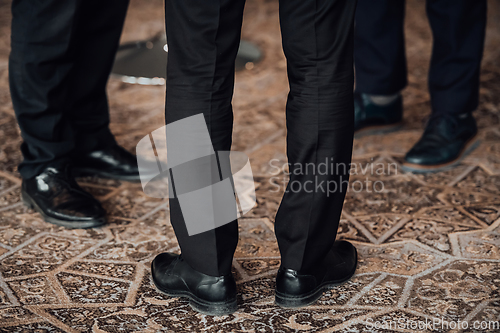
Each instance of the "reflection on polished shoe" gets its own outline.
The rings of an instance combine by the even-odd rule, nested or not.
[[[353,276],[357,266],[357,252],[354,246],[350,243],[346,241],[336,241],[322,264],[313,271],[309,272],[300,272],[282,267],[279,268],[276,280],[276,294],[275,299],[277,304],[283,307],[288,308],[304,307],[317,301],[323,294],[323,292],[347,281]]]
[[[441,171],[450,168],[457,164],[469,153],[479,145],[479,140],[477,140],[477,126],[474,118],[471,113],[465,113],[460,115],[438,114],[432,115],[421,138],[415,145],[406,155],[402,168],[406,171],[420,173]]]
[[[69,228],[88,228],[100,226],[105,224],[105,211],[97,200],[79,186],[71,175],[71,173],[69,165],[54,165],[48,167],[41,173],[35,177],[30,179],[23,179],[21,194],[24,203],[38,212],[46,222]]]
[[[215,277],[197,271],[190,267],[187,262],[183,260],[181,256],[171,253],[161,253],[153,260],[151,268],[153,281],[157,288],[164,293],[170,296],[177,297],[184,297],[188,298],[192,308],[200,313],[217,316],[230,314],[237,310],[236,291],[236,283],[231,273],[227,275]]]
[[[354,124],[355,137],[360,137],[370,135],[388,133],[396,130],[400,128],[402,124],[402,115],[403,111],[402,102],[402,98],[400,94],[395,94],[393,99],[389,103],[382,105],[375,104],[372,100],[369,95],[363,93],[355,92],[354,93],[355,125]]]
[[[118,145],[102,150],[96,150],[86,154],[74,156],[73,158],[75,175],[80,176],[91,176],[95,175],[106,178],[130,181],[139,181],[140,179],[136,156]]]

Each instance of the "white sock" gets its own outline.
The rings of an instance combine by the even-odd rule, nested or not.
[[[371,102],[379,106],[385,106],[392,103],[394,101],[400,96],[400,95],[399,91],[398,93],[390,95],[368,95],[370,99]]]

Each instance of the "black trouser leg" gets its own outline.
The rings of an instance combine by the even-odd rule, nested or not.
[[[14,0],[12,7],[12,46],[9,64],[9,76],[12,100],[23,138],[22,150],[24,159],[18,168],[23,178],[31,178],[40,172],[45,166],[58,160],[66,159],[76,147],[77,133],[82,132],[85,126],[92,134],[92,140],[106,141],[110,134],[103,135],[101,140],[99,134],[107,132],[103,128],[109,121],[103,88],[119,37],[125,13],[126,1],[117,0],[106,2],[74,0],[58,1],[54,0],[38,1]]]
[[[479,77],[484,45],[486,22],[486,11],[487,5],[486,0],[427,0],[427,12],[433,34],[433,46],[429,78],[429,86],[433,113],[459,114],[472,111],[477,108],[479,93]]]
[[[407,74],[405,50],[404,27],[405,0],[359,0],[356,11],[355,36],[354,50],[356,73],[356,90],[363,93],[384,95],[399,92],[407,85]]]
[[[73,129],[67,115],[69,101],[68,100],[71,79],[69,75],[73,66],[71,45],[71,41],[75,30],[75,17],[78,13],[79,1],[36,1],[14,0],[12,6],[12,35],[11,52],[9,62],[9,74],[11,95],[14,108],[21,131],[23,142],[21,147],[24,159],[18,168],[23,178],[30,178],[36,175],[48,164],[56,160],[66,157],[74,148],[75,137]]]
[[[348,183],[349,164],[351,160],[352,149],[354,113],[353,108],[353,36],[356,1],[333,0],[306,1],[302,0],[280,0],[280,18],[284,51],[287,58],[290,91],[288,97],[286,113],[287,121],[287,153],[290,166],[290,180],[277,214],[275,228],[284,267],[301,271],[307,271],[320,264],[334,243]],[[327,163],[327,168],[319,167],[320,163]]]
[[[224,0],[218,1],[194,0],[166,0],[165,6],[166,14],[166,27],[169,52],[167,69],[166,106],[166,124],[200,113],[204,114],[214,151],[229,151],[231,147],[233,117],[231,104],[234,82],[234,64],[239,44],[244,4],[244,0]],[[238,227],[236,221],[206,232],[189,236],[183,218],[178,199],[170,198],[170,218],[182,251],[183,258],[195,269],[208,275],[219,276],[230,272],[233,256],[238,240]],[[168,141],[169,148],[177,143]]]
[[[76,134],[76,153],[109,147],[115,144],[115,140],[109,129],[109,111],[106,90],[106,86],[112,67],[119,42],[128,5],[129,0],[82,0],[74,38],[76,39],[74,65],[71,74],[71,98],[72,106],[70,110],[70,119]]]

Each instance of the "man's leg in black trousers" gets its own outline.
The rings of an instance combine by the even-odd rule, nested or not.
[[[357,263],[357,253],[353,245],[346,241],[335,241],[344,199],[348,189],[349,167],[352,151],[354,118],[353,89],[354,82],[353,51],[354,18],[356,1],[332,0],[316,1],[280,0],[280,18],[284,52],[286,57],[290,90],[286,107],[287,129],[287,154],[290,167],[290,179],[276,217],[275,229],[281,255],[281,265],[276,278],[276,304],[285,307],[301,307],[313,303],[322,296],[324,290],[346,281],[354,274]]]
[[[81,0],[78,15],[75,19],[74,44],[72,51],[74,56],[72,69],[70,75],[71,90],[69,95],[70,105],[68,112],[68,118],[73,128],[75,136],[75,148],[71,155],[75,175],[95,175],[103,177],[129,181],[140,181],[136,157],[131,153],[123,148],[118,146],[109,128],[110,119],[108,102],[106,92],[106,86],[112,67],[118,46],[129,1],[125,0],[111,0],[107,1],[87,0]]]
[[[167,41],[169,49],[166,88],[166,123],[169,124],[197,114],[203,114],[214,151],[229,151],[231,146],[233,118],[231,101],[233,93],[235,60],[239,44],[244,4],[244,0],[222,0],[217,2],[201,0],[165,0]],[[238,226],[236,220],[215,229],[189,236],[178,198],[170,198],[170,219],[181,249],[181,256],[171,253],[163,253],[158,255],[151,264],[152,279],[157,288],[168,295],[187,297],[195,310],[210,315],[227,315],[237,310],[236,284],[231,273],[232,260],[238,240]],[[168,159],[172,156],[172,151],[178,151],[181,143],[167,133]],[[205,152],[210,143],[205,142],[192,142],[194,150],[201,147]],[[187,129],[187,137],[199,135]]]
[[[52,0],[37,1],[13,0],[12,40],[9,67],[10,87],[13,104],[24,141],[21,148],[25,159],[18,168],[23,178],[30,178],[40,173],[46,165],[66,157],[75,147],[75,134],[68,117],[71,82],[70,74],[74,66],[74,36],[80,1],[73,0],[63,1]]]
[[[403,169],[407,171],[420,172],[434,172],[444,170],[460,163],[461,159],[478,146],[477,136],[477,126],[472,113],[478,106],[479,90],[479,76],[484,44],[486,21],[486,0],[473,1],[469,0],[427,0],[427,12],[433,34],[433,47],[429,75],[429,88],[431,99],[432,113],[422,137],[406,155]]]
[[[215,151],[229,151],[231,147],[233,117],[231,104],[234,82],[234,64],[239,44],[244,4],[244,0],[233,0],[211,1],[195,0],[183,1],[167,0],[165,5],[167,39],[169,48],[166,90],[166,124],[200,113],[204,115],[213,146]],[[237,220],[213,230],[191,236],[188,235],[178,200],[173,198],[170,201],[170,218],[178,240],[184,260],[194,269],[207,275],[218,276],[230,273],[233,255],[238,241],[238,233]],[[175,141],[168,143],[169,147],[175,145]]]
[[[427,0],[427,12],[433,35],[433,46],[429,78],[429,90],[431,95],[432,111],[436,113],[459,114],[472,112],[477,108],[479,93],[479,77],[484,45],[486,22],[487,5],[486,0]]]
[[[276,233],[282,257],[282,266],[299,271],[308,271],[321,263],[331,249],[334,243],[344,199],[347,190],[349,166],[351,160],[353,133],[353,18],[356,5],[356,1],[321,1],[283,0],[280,3],[280,17],[284,51],[287,59],[290,90],[287,103],[286,115],[287,119],[287,152],[290,169],[290,180],[276,218]],[[294,172],[294,168],[305,167],[312,164],[316,170],[305,172]],[[318,172],[318,164],[326,162],[329,166],[327,172],[322,171]],[[310,184],[321,184],[323,182],[323,189]],[[330,192],[326,187],[329,181]]]
[[[405,0],[358,0],[355,19],[354,57],[355,59],[356,91],[367,94],[382,95],[396,94],[407,85],[407,74],[405,50],[404,29]]]
[[[382,0],[378,1],[366,0],[359,0],[356,11],[354,49],[356,85],[355,94],[355,132],[357,136],[386,133],[398,129],[402,120],[402,100],[400,92],[407,84],[407,74],[405,50],[404,29],[405,0]]]
[[[79,14],[76,20],[74,39],[77,41],[74,47],[74,64],[71,74],[71,107],[69,111],[69,118],[76,133],[76,154],[109,147],[115,145],[115,140],[109,129],[109,110],[106,92],[106,86],[118,46],[128,5],[128,0],[109,0],[105,1],[91,0],[86,0],[81,2]]]

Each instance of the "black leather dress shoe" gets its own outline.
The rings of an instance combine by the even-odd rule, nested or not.
[[[355,137],[360,137],[368,135],[388,133],[396,130],[402,126],[402,114],[403,110],[402,105],[402,98],[400,95],[393,101],[387,105],[381,106],[373,103],[368,95],[354,91],[354,98],[355,120],[354,128],[355,132]]]
[[[26,205],[40,213],[44,220],[50,223],[69,228],[88,228],[100,226],[106,223],[105,215],[105,211],[97,200],[79,186],[71,175],[70,169],[68,165],[65,166],[54,166],[48,167],[41,173],[37,176],[31,179],[23,179],[21,194],[23,201]]]
[[[469,113],[459,115],[433,115],[429,120],[422,137],[406,155],[402,168],[406,171],[420,173],[441,171],[450,168],[457,164],[469,153],[479,145],[479,140],[477,140],[477,126],[474,117]]]
[[[216,277],[207,275],[197,271],[192,268],[178,255],[170,253],[161,253],[153,260],[151,268],[153,281],[157,288],[164,293],[170,296],[177,297],[185,297],[189,299],[191,307],[200,313],[217,316],[230,314],[237,310],[236,291],[236,285],[232,274]]]
[[[136,156],[120,146],[116,145],[115,146],[107,149],[94,151],[87,154],[73,156],[74,172],[76,176],[90,176],[95,175],[106,178],[130,181],[140,181],[139,171]]]
[[[303,307],[311,304],[315,302],[322,296],[324,291],[344,283],[352,277],[357,267],[357,252],[354,246],[350,243],[346,241],[336,241],[331,250],[321,265],[310,272],[300,272],[282,267],[278,271],[276,282],[276,294],[275,299],[277,304],[283,307],[290,308]]]

